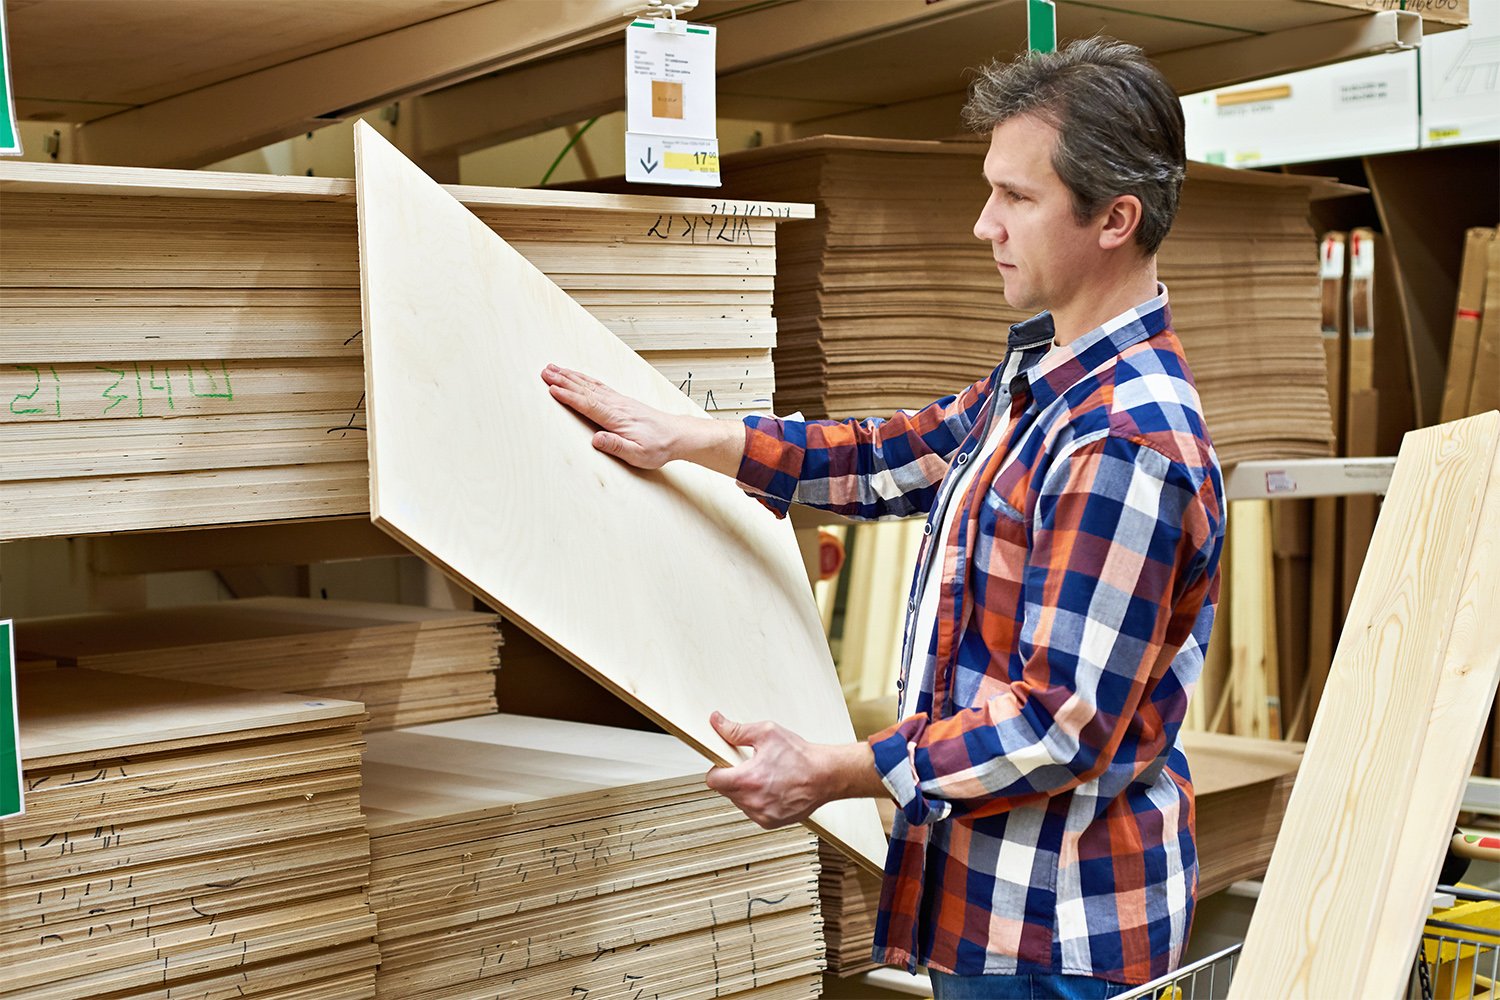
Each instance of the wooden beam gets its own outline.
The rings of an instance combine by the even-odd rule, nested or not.
[[[77,126],[72,152],[76,162],[169,167],[198,167],[379,106],[615,33],[623,28],[622,5],[616,0],[548,0],[545,16],[527,0],[492,0],[483,4],[180,94]]]
[[[613,40],[607,44],[526,66],[520,66],[416,98],[417,146],[424,154],[471,151],[624,108],[623,40]],[[923,0],[842,0],[838,3],[800,3],[790,12],[785,2],[693,18],[719,26],[717,61],[721,99],[732,100],[734,74],[796,58],[824,58],[839,46],[905,31],[959,15],[990,0],[948,0],[934,7]]]

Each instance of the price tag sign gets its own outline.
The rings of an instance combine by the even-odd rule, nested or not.
[[[630,182],[714,187],[720,184],[718,157],[715,68],[716,28],[672,19],[635,19],[626,30],[626,91],[627,95],[626,178]]]
[[[16,667],[12,621],[3,619],[0,623],[0,664],[3,668],[3,675],[0,679],[0,820],[23,813],[22,774],[16,689]]]

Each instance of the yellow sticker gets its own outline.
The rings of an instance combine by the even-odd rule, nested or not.
[[[1459,138],[1461,134],[1461,129],[1457,128],[1429,128],[1428,133],[1429,140],[1433,141]]]
[[[664,152],[663,157],[664,164],[668,169],[710,173],[719,171],[718,155],[712,153],[704,152],[685,153],[681,152]]]

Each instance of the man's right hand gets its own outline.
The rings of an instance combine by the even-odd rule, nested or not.
[[[589,375],[550,364],[541,372],[552,396],[599,427],[592,440],[595,448],[639,469],[654,470],[677,458],[687,460],[733,477],[738,472],[744,448],[745,432],[742,423],[666,413],[618,392]]]

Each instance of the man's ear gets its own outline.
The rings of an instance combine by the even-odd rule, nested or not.
[[[1099,245],[1101,249],[1112,250],[1133,242],[1142,218],[1142,206],[1136,195],[1119,195],[1108,205],[1100,218]]]

